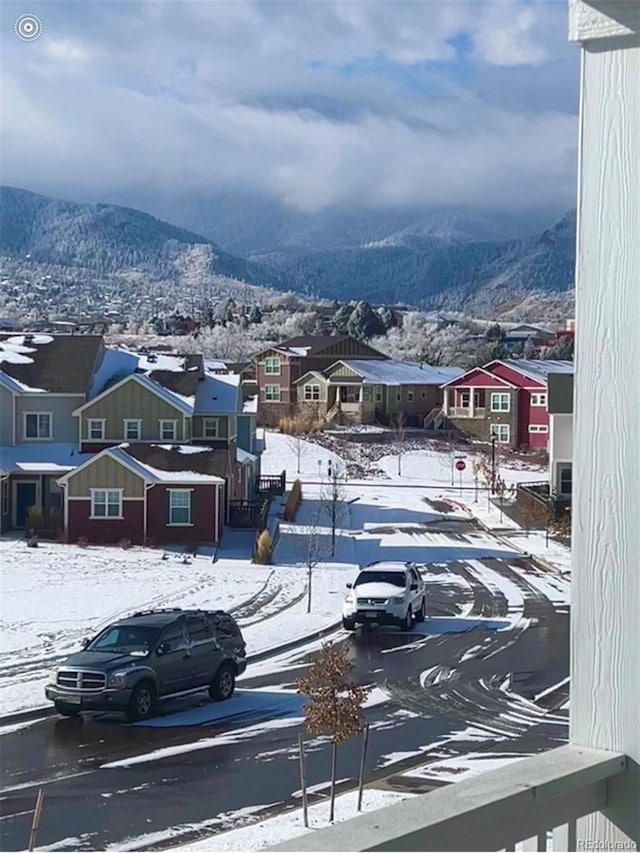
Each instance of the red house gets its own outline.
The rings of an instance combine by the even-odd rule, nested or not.
[[[148,544],[161,545],[176,541],[193,545],[219,543],[222,535],[225,512],[225,479],[216,472],[225,468],[219,451],[204,448],[122,444],[99,452],[58,480],[64,491],[65,532],[67,541],[75,542],[84,537],[96,544],[115,544],[128,539],[134,544]]]
[[[574,366],[572,362],[548,360],[507,360],[491,362],[481,368],[475,368],[443,385],[444,395],[443,414],[455,428],[469,437],[484,441],[496,440],[513,448],[548,449],[549,417],[547,405],[548,387],[548,375],[559,373],[573,373]]]

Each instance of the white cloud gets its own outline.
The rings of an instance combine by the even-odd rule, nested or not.
[[[65,40],[47,39],[44,43],[46,53],[49,58],[56,62],[62,62],[81,63],[86,62],[89,58],[89,52],[80,44],[71,40]]]
[[[312,210],[338,204],[431,206],[449,203],[520,208],[572,204],[576,111],[566,109],[566,86],[578,56],[565,43],[563,3],[482,2],[350,2],[163,2],[67,4],[52,0],[33,11],[43,18],[44,34],[34,46],[5,40],[3,94],[5,118],[2,140],[5,180],[37,190],[64,193],[92,191],[95,198],[126,185],[189,191],[225,187],[264,191],[299,209]],[[471,59],[456,59],[455,42],[466,38]]]

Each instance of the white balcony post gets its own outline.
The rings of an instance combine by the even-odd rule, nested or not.
[[[640,522],[640,383],[627,380],[640,363],[640,115],[640,0],[570,0],[570,39],[581,44],[581,68],[577,251],[576,274],[577,308],[573,526],[573,560],[570,734],[572,743],[626,753],[630,768],[623,783],[610,782],[607,809],[578,822],[577,849],[590,849],[585,842],[598,843],[598,849],[621,849],[632,840],[640,845]]]
[[[450,388],[443,388],[443,411],[445,415],[449,416],[449,398]]]

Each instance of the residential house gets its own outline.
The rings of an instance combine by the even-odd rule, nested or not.
[[[296,380],[311,371],[322,372],[341,358],[374,359],[383,360],[387,357],[366,344],[346,335],[311,336],[295,337],[260,352],[255,356],[258,397],[258,420],[263,425],[276,426],[282,418],[298,414],[298,398]]]
[[[407,426],[422,426],[430,412],[439,411],[442,401],[441,384],[463,374],[463,369],[452,367],[434,367],[420,363],[368,358],[370,359],[342,359],[335,362],[322,372],[315,370],[308,371],[295,382],[298,412],[314,418],[328,420],[333,418],[366,424],[375,422],[389,424],[397,420],[401,413]]]
[[[508,347],[526,344],[530,339],[536,349],[543,349],[552,345],[555,341],[555,337],[553,332],[538,326],[527,324],[522,324],[511,328],[505,331],[504,335],[503,342]]]
[[[105,351],[102,338],[98,336],[21,334],[0,336],[0,472],[1,484],[0,519],[2,532],[25,527],[30,509],[41,516],[49,516],[53,525],[58,526],[62,510],[62,494],[56,480],[59,476],[79,464],[78,431],[74,410],[88,398],[95,373],[100,367]]]
[[[61,477],[59,482],[65,493],[65,512],[64,525],[67,541],[75,542],[84,537],[92,543],[112,544],[127,540],[134,544],[162,545],[172,541],[193,545],[217,543],[221,540],[225,517],[225,478],[215,472],[224,468],[218,453],[205,447],[140,444],[121,444],[92,455],[81,465]]]
[[[136,458],[139,465],[171,471],[171,477],[145,472],[147,487],[169,482],[176,487],[196,479],[205,491],[205,506],[214,505],[225,521],[231,501],[252,499],[259,474],[259,443],[256,437],[256,407],[244,409],[239,375],[206,373],[202,356],[143,352],[104,348],[101,337],[77,335],[19,335],[0,338],[0,469],[2,480],[2,530],[16,529],[61,530],[63,518],[72,520],[64,535],[71,540],[85,513],[86,530],[101,527],[100,542],[132,538],[127,532],[133,511],[116,516],[111,508],[106,526],[92,504],[80,499],[94,493],[104,498],[128,464],[137,467],[121,454]],[[200,537],[211,538],[210,524],[173,524],[171,501],[161,511],[162,524],[175,539],[188,542]],[[154,513],[163,504],[154,498],[161,491],[157,488],[145,506],[145,531],[149,526],[147,511]],[[154,537],[147,537],[141,528],[134,540],[167,541],[158,532],[154,517]],[[80,483],[90,491],[73,494]],[[122,500],[137,497],[124,491]],[[101,456],[112,449],[119,454]],[[217,521],[216,537],[222,529]]]
[[[570,501],[572,490],[573,432],[573,404],[574,376],[570,373],[549,374],[548,381],[549,445],[549,487],[552,494],[563,500]]]
[[[451,425],[467,436],[484,441],[495,440],[512,448],[547,449],[549,434],[549,416],[547,408],[549,375],[556,373],[573,374],[573,362],[521,359],[517,360],[494,361],[480,368],[474,368],[444,384],[443,414]]]

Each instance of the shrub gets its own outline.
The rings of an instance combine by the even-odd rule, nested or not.
[[[308,416],[298,416],[294,417],[284,417],[278,420],[278,428],[281,433],[293,436],[310,434],[319,431],[321,427],[321,423],[316,417]]]
[[[124,550],[129,550],[132,546],[132,541],[128,538],[122,538],[118,543],[120,548]]]
[[[77,542],[78,546],[82,548],[87,548],[89,544],[89,539],[85,536],[80,536]]]
[[[272,553],[272,548],[271,537],[268,530],[264,529],[259,535],[257,539],[254,558],[254,562],[261,565],[268,565],[271,563]]]
[[[292,522],[295,520],[296,514],[302,498],[302,489],[300,480],[296,479],[287,498],[283,515],[285,521]]]

